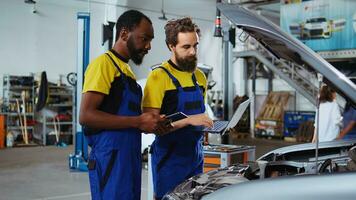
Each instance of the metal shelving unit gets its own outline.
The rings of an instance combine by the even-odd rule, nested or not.
[[[33,124],[27,123],[34,120],[34,79],[33,75],[27,76],[21,76],[9,75],[7,74],[3,76],[3,95],[5,110],[4,115],[6,115],[6,130],[7,132],[11,131],[15,138],[22,134],[22,133],[26,128],[29,137],[33,134],[34,128]],[[23,100],[22,95],[26,96]],[[26,117],[26,127],[24,126],[25,122]],[[21,121],[23,125],[21,128]]]
[[[73,114],[75,112],[73,104],[74,98],[74,88],[71,86],[61,85],[63,86],[51,85],[51,83],[48,87],[48,100],[46,105],[44,109],[49,110],[51,113],[55,113],[55,116],[50,116],[44,115],[42,111],[39,115],[42,115],[39,120],[42,125],[42,141],[43,145],[51,145],[55,143],[55,134],[54,136],[56,130],[54,126],[57,125],[57,130],[59,133],[59,140],[66,143],[72,143],[75,132],[75,120]],[[53,122],[55,117],[60,120],[58,122]],[[60,119],[62,117],[67,118],[65,119]]]
[[[21,130],[21,127],[13,126],[9,127],[7,127],[7,130]],[[30,126],[25,129],[34,129],[34,127],[32,126]]]

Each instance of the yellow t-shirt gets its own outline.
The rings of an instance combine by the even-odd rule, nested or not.
[[[162,69],[159,68],[154,70],[149,74],[144,91],[143,103],[143,107],[150,108],[165,108],[165,110],[170,110],[177,102],[177,89],[172,80],[166,72]],[[166,61],[168,62],[163,62],[161,66],[168,70],[179,82],[182,87],[187,90],[195,88],[192,78],[192,73],[188,72],[180,71],[171,65],[175,65],[170,61]],[[197,69],[194,73],[196,77],[198,85],[199,85],[203,92],[204,98],[207,85],[207,81],[205,75],[201,70]],[[165,112],[161,110],[161,113],[170,113],[170,111]]]
[[[84,83],[82,93],[90,91],[99,92],[108,95],[111,87],[111,85],[115,78],[120,76],[120,73],[110,58],[105,54],[103,54],[97,58],[90,63],[87,68],[85,74],[84,79]],[[136,80],[135,76],[130,66],[111,51],[108,52],[118,66],[119,66],[123,73],[135,80]]]

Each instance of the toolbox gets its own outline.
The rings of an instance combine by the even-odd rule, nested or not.
[[[205,146],[204,147],[204,172],[208,172],[208,171],[217,169],[218,168],[222,168],[230,166],[234,164],[241,163],[246,163],[249,161],[254,161],[255,159],[255,146],[235,145],[207,145]]]

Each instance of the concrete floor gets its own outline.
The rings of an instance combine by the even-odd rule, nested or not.
[[[68,170],[68,156],[73,150],[73,146],[69,146],[65,148],[60,148],[52,146],[40,147],[11,148],[0,150],[0,199],[9,200],[86,200],[90,199],[90,192],[87,173],[73,173]],[[294,144],[277,140],[255,139],[240,139],[236,144],[252,145],[256,146],[256,158],[271,150],[276,148]],[[141,200],[147,200],[147,170],[142,169],[142,189]]]

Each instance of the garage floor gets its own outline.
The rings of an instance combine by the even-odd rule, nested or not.
[[[70,173],[67,164],[67,157],[73,150],[73,146],[69,146],[65,148],[60,148],[52,146],[44,147],[11,148],[0,150],[0,189],[1,199],[12,200],[86,200],[90,199],[90,193],[88,181],[88,177],[86,173]],[[276,148],[293,144],[278,140],[256,139],[241,139],[236,143],[247,145],[256,145],[256,158],[269,151]],[[147,200],[147,169],[142,169],[142,200]]]

